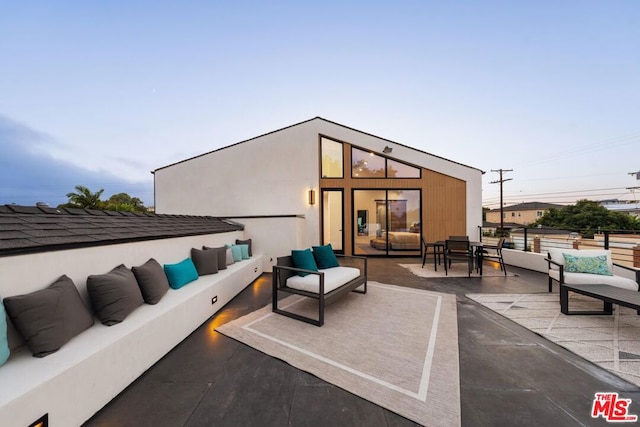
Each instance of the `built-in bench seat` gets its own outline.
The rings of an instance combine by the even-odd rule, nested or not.
[[[156,305],[141,305],[121,323],[111,326],[106,326],[97,321],[92,327],[73,338],[58,351],[43,358],[34,358],[26,347],[13,351],[9,360],[0,369],[0,426],[27,426],[47,413],[50,426],[79,426],[94,414],[240,292],[263,272],[263,256],[254,254],[252,258],[231,265],[217,274],[202,276],[178,290],[169,290]]]

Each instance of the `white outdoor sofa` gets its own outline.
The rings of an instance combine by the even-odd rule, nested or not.
[[[277,257],[277,263],[272,270],[272,311],[279,314],[317,326],[323,326],[326,305],[341,297],[348,292],[367,294],[367,258],[354,256],[336,255],[340,262],[339,266],[313,271],[294,267],[292,256]],[[301,295],[318,301],[318,318],[316,319],[288,311],[278,305],[279,301],[278,296],[279,291],[291,294]],[[298,273],[307,273],[304,277],[298,275]]]
[[[263,256],[254,254],[250,259],[230,265],[217,274],[202,276],[178,290],[170,289],[156,305],[143,304],[134,311],[121,323],[108,327],[96,320],[95,324],[69,341],[58,351],[43,358],[34,358],[26,347],[13,351],[7,363],[0,367],[0,426],[28,426],[48,413],[49,425],[55,427],[79,426],[103,407],[131,383],[246,287],[263,272]],[[84,283],[80,286],[81,294],[87,293]]]
[[[549,268],[548,273],[548,291],[552,293],[552,285],[554,280],[560,284],[577,285],[602,284],[635,291],[639,291],[640,269],[612,263],[611,251],[607,250],[592,249],[582,250],[573,249],[551,248],[548,252],[548,256],[547,260]],[[606,256],[607,264],[613,275],[610,276],[606,275],[586,273],[567,272],[565,268],[565,260],[563,254],[568,254],[577,257],[585,257]],[[615,273],[620,269],[630,271],[629,275],[635,274],[635,280]]]

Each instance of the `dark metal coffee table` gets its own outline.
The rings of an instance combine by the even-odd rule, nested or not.
[[[561,284],[560,289],[560,296],[561,312],[566,315],[592,315],[613,314],[612,305],[615,304],[635,309],[640,315],[640,292],[603,284],[583,285],[575,285]],[[603,301],[603,311],[569,311],[569,302],[568,293],[569,291],[598,299]]]

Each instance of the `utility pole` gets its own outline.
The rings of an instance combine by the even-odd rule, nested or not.
[[[503,179],[503,172],[512,172],[514,169],[499,169],[497,170],[490,170],[493,172],[498,172],[500,177],[499,180],[490,182],[491,183],[500,183],[500,236],[504,238],[504,221],[503,198],[503,183],[511,180],[513,178]]]

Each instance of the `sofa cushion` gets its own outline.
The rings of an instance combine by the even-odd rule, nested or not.
[[[10,353],[8,342],[7,333],[7,327],[6,316],[4,306],[0,298],[0,367],[8,360]]]
[[[563,254],[567,254],[571,255],[575,257],[585,257],[606,256],[607,260],[607,265],[609,270],[613,271],[613,264],[611,256],[611,252],[609,250],[591,249],[580,250],[576,249],[550,248],[548,251],[550,258],[561,265],[565,266],[565,259]]]
[[[321,246],[312,246],[314,259],[315,259],[318,269],[325,269],[340,266],[336,256],[334,252],[331,243]]]
[[[100,275],[90,275],[87,279],[87,290],[93,307],[100,321],[107,326],[111,326],[121,322],[132,312],[138,307],[145,303],[140,288],[132,271],[122,264],[109,271],[109,273]]]
[[[248,246],[248,255],[249,257],[253,256],[252,249],[252,239],[248,239],[244,240],[236,239],[235,243],[238,245],[243,244],[249,245]]]
[[[63,275],[47,288],[27,294],[4,298],[3,302],[14,326],[25,341],[34,357],[43,357],[55,352],[71,339],[94,324],[94,318],[82,300],[76,286],[69,277]]]
[[[564,282],[567,284],[605,284],[631,290],[638,290],[638,284],[634,281],[625,277],[613,275],[612,276],[608,276],[596,274],[582,273],[568,273],[564,272]],[[549,270],[549,276],[553,279],[559,282],[559,270]]]
[[[191,257],[199,276],[218,273],[218,251],[214,249],[207,249],[199,250],[201,249],[191,248]]]
[[[324,273],[325,280],[324,283],[324,293],[326,294],[360,276],[360,271],[358,268],[341,266],[327,269],[322,269],[317,271]],[[296,275],[289,277],[286,282],[286,286],[292,288],[309,292],[318,293],[319,291],[320,276],[315,274],[310,274],[303,277]]]
[[[151,258],[141,266],[136,266],[132,267],[132,271],[139,285],[144,301],[148,304],[157,304],[169,289],[169,283],[162,267],[155,259]]]
[[[563,256],[565,260],[565,272],[574,273],[587,273],[601,275],[611,276],[613,275],[607,264],[607,257],[604,255],[589,257],[582,256],[578,257],[573,255],[564,253]]]
[[[313,255],[310,249],[305,249],[303,250],[292,250],[291,253],[293,265],[296,269],[297,268],[314,271],[319,271]],[[305,277],[310,273],[300,272],[299,271],[298,276]]]
[[[204,251],[205,250],[215,250],[217,251],[218,259],[217,264],[218,262],[218,270],[222,270],[227,268],[227,264],[226,253],[227,249],[226,246],[218,247],[211,247],[203,246]]]
[[[178,289],[193,281],[198,279],[198,273],[194,264],[190,257],[178,263],[172,264],[164,264],[164,270],[171,288]]]

